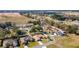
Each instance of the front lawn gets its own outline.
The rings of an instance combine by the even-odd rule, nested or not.
[[[49,41],[47,39],[43,39],[42,42],[43,43],[47,43]]]
[[[28,47],[31,48],[35,46],[39,45],[38,42],[29,42]]]

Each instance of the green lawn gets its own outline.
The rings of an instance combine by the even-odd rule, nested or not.
[[[42,42],[43,43],[47,43],[49,41],[47,39],[43,39]]]
[[[31,48],[35,46],[39,45],[38,42],[29,42],[28,47]]]

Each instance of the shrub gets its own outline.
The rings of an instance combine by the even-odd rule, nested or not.
[[[26,33],[20,30],[17,30],[16,33],[18,35],[24,35]]]
[[[72,25],[73,26],[69,26],[68,29],[67,29],[69,33],[76,33],[76,31],[78,28],[77,27]]]
[[[31,32],[38,32],[42,31],[42,27],[38,25],[37,26],[33,26],[30,31]]]

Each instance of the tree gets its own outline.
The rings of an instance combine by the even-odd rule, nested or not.
[[[33,26],[30,31],[31,32],[41,32],[43,30],[41,26],[37,25],[35,26]]]
[[[0,29],[0,39],[6,38],[5,37],[6,34],[4,30]]]
[[[24,35],[26,33],[21,30],[17,30],[16,33],[18,35]]]
[[[5,22],[6,27],[11,27],[12,25],[12,23],[10,22]]]
[[[40,25],[40,21],[38,20],[36,21],[30,21],[27,23],[33,23],[35,25]]]
[[[65,19],[66,18],[62,15],[56,14],[56,13],[52,16],[50,17],[53,17],[55,19],[64,21]]]
[[[46,19],[46,23],[47,23],[53,26],[55,23],[53,20],[54,19]]]
[[[6,25],[2,23],[0,23],[0,27],[3,29],[7,28],[6,27]]]
[[[78,29],[76,26],[72,25],[73,26],[68,26],[68,29],[67,29],[69,33],[74,33],[75,34],[77,29]]]

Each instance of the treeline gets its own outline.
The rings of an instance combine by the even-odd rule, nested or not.
[[[69,25],[61,23],[55,23],[55,25],[53,25],[63,30],[67,33],[75,34],[79,35],[79,30],[78,26],[74,25]]]
[[[54,13],[55,14],[51,15],[51,19],[52,18],[63,21],[68,20],[69,20],[69,19],[73,21],[78,20],[79,22],[79,16],[71,15],[73,16],[67,16]]]
[[[70,25],[63,23],[59,22],[55,22],[53,18],[52,20],[46,19],[46,22],[52,26],[54,26],[63,30],[67,33],[75,34],[79,35],[79,26],[75,25]]]

